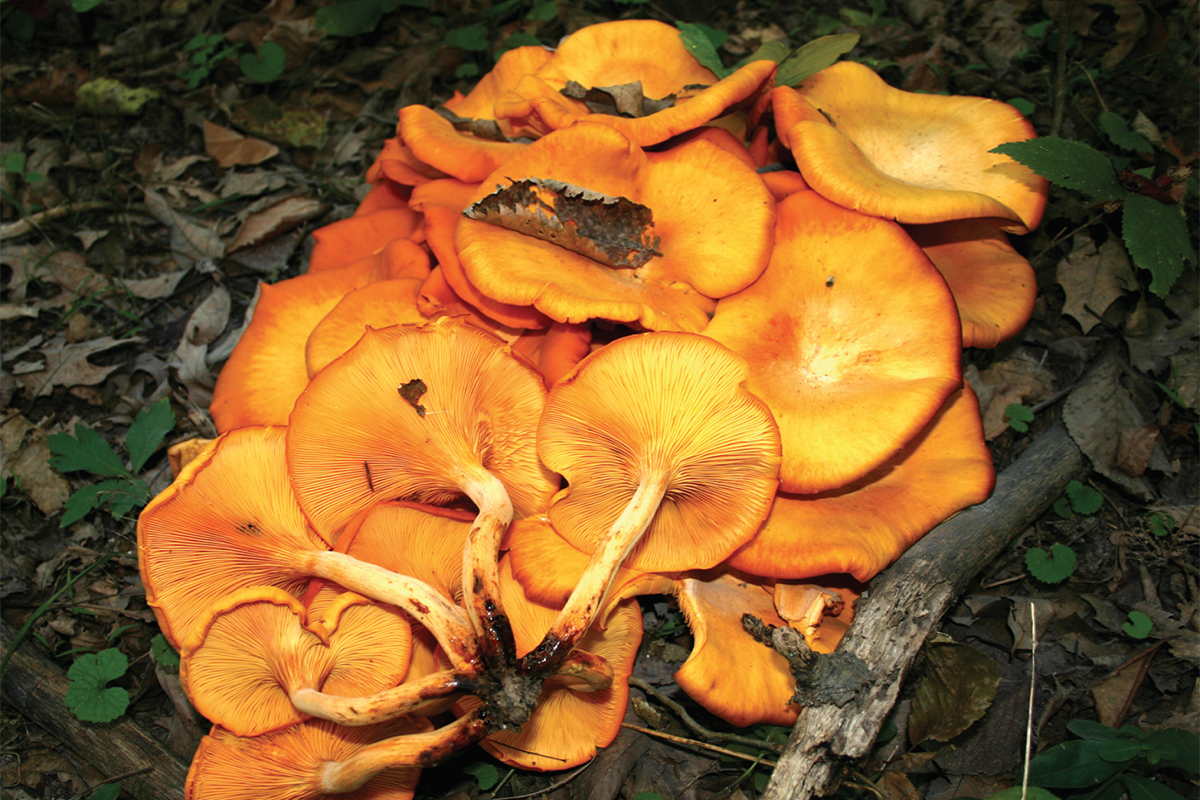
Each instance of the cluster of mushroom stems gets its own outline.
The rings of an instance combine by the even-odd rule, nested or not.
[[[509,51],[468,96],[457,95],[438,111],[411,105],[367,176],[372,187],[354,216],[320,229],[307,274],[260,290],[248,328],[219,378],[211,410],[221,436],[176,448],[177,479],[144,510],[139,522],[140,563],[148,598],[168,639],[181,650],[184,689],[215,728],[198,750],[186,787],[190,798],[410,798],[420,769],[475,741],[509,765],[546,771],[584,763],[617,735],[643,625],[636,595],[673,594],[691,627],[695,645],[675,681],[705,708],[735,725],[791,723],[797,712],[786,660],[742,631],[742,614],[799,629],[819,652],[835,648],[863,584],[939,521],[989,495],[995,477],[975,401],[960,370],[963,346],[990,347],[1018,332],[1033,308],[1034,275],[1006,238],[1037,226],[1046,198],[1042,179],[990,148],[1033,135],[1018,112],[994,100],[901,93],[860,64],[838,63],[793,86],[776,86],[774,61],[751,61],[720,81],[688,54],[671,26],[629,20],[581,28],[553,51],[533,46]]]

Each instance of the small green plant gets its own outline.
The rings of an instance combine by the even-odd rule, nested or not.
[[[1122,236],[1133,263],[1151,273],[1150,290],[1162,298],[1182,274],[1186,264],[1197,264],[1197,255],[1190,242],[1186,220],[1180,203],[1191,171],[1187,168],[1171,168],[1154,178],[1117,165],[1114,159],[1084,143],[1051,136],[1000,145],[989,152],[1007,155],[1055,184],[1084,195],[1109,211],[1122,210]],[[1101,120],[1101,127],[1117,147],[1136,150],[1149,142],[1128,128],[1116,114]]]
[[[328,35],[348,37],[365,35],[376,30],[384,15],[392,13],[400,7],[423,9],[429,9],[429,0],[345,0],[330,6],[326,6],[316,11],[316,22]]]
[[[45,180],[45,176],[38,172],[26,169],[27,157],[25,153],[16,152],[7,153],[0,157],[0,166],[4,171],[20,175],[23,181],[28,184],[36,183]]]
[[[1032,410],[1023,404],[1014,404],[1006,405],[1003,417],[1008,423],[1011,428],[1017,432],[1024,433],[1028,431],[1028,424],[1034,420],[1034,414]]]
[[[150,648],[151,655],[157,663],[163,666],[171,668],[178,668],[181,663],[179,655],[172,647],[163,634],[159,633],[152,638]]]
[[[1065,580],[1073,574],[1077,561],[1075,553],[1069,546],[1061,544],[1054,544],[1048,554],[1044,549],[1035,547],[1026,552],[1025,561],[1028,572],[1036,579],[1046,583],[1059,583]]]
[[[121,792],[121,783],[118,781],[113,783],[105,784],[99,787],[89,796],[89,800],[117,800]]]
[[[1123,624],[1122,629],[1129,636],[1136,639],[1144,639],[1148,637],[1151,631],[1153,626],[1151,618],[1142,612],[1135,610],[1131,610],[1128,615],[1129,621]]]
[[[1149,529],[1156,537],[1163,538],[1167,537],[1177,526],[1176,521],[1170,516],[1157,512],[1150,515],[1147,522]]]
[[[881,27],[889,27],[901,23],[898,18],[884,15],[888,5],[886,0],[866,0],[871,12],[869,13],[848,8],[840,8],[839,13],[847,25],[858,28]]]
[[[1045,789],[1085,790],[1082,794],[1071,795],[1078,800],[1118,800],[1125,793],[1133,800],[1184,800],[1177,792],[1148,776],[1164,769],[1176,769],[1195,775],[1200,769],[1200,737],[1177,728],[1168,728],[1146,731],[1130,725],[1116,729],[1085,720],[1072,720],[1066,725],[1070,731],[1081,738],[1060,744],[1041,753],[1030,762],[1029,783]]]
[[[282,76],[285,65],[285,54],[283,48],[276,42],[263,42],[254,54],[246,53],[238,54],[243,44],[224,45],[225,40],[222,34],[202,34],[195,35],[184,47],[184,52],[191,52],[190,65],[177,72],[177,77],[185,81],[188,89],[195,89],[206,80],[216,65],[223,61],[238,58],[238,64],[245,76],[256,82],[269,83]]]
[[[109,682],[123,676],[128,668],[128,659],[118,648],[110,648],[94,654],[85,654],[76,659],[68,671],[69,683],[64,700],[69,710],[81,721],[103,723],[110,722],[123,714],[130,703],[128,692],[123,688],[106,686]]]
[[[80,489],[68,498],[60,528],[70,525],[95,509],[105,507],[116,517],[122,517],[135,507],[145,505],[151,498],[148,484],[136,476],[176,422],[168,400],[164,399],[140,412],[128,431],[126,445],[131,465],[127,469],[121,458],[99,434],[81,424],[76,424],[74,436],[64,433],[48,436],[49,449],[56,455],[49,461],[50,465],[61,472],[85,471],[98,476],[113,478]]]
[[[1069,519],[1076,513],[1087,515],[1097,512],[1103,504],[1103,494],[1087,486],[1076,480],[1072,480],[1067,484],[1064,496],[1059,498],[1054,504],[1053,509],[1058,516],[1064,520]]]
[[[476,786],[480,791],[485,792],[491,790],[499,783],[500,777],[500,773],[496,766],[490,763],[481,761],[470,764],[464,767],[463,771],[475,779]]]

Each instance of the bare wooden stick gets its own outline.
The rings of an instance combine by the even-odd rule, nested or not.
[[[3,697],[10,706],[58,738],[83,760],[109,777],[121,776],[122,789],[141,800],[184,800],[183,788],[188,768],[177,756],[133,722],[125,719],[105,724],[84,723],[69,713],[64,702],[68,681],[66,675],[54,662],[38,653],[31,644],[25,643],[14,650],[4,676]],[[14,630],[0,620],[0,649],[7,649],[14,636]]]
[[[873,680],[842,708],[828,703],[803,708],[762,800],[803,800],[833,791],[844,767],[868,754],[882,723],[894,705],[905,674],[925,640],[969,581],[1060,496],[1067,482],[1083,471],[1084,457],[1061,423],[1048,430],[999,476],[992,498],[964,511],[932,530],[871,584],[868,598],[859,603],[854,622],[838,650],[855,655],[870,669]]]

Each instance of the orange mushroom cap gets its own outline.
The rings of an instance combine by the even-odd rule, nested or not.
[[[493,141],[456,130],[452,122],[426,106],[410,105],[400,109],[398,133],[415,158],[441,172],[465,182],[477,182],[503,166],[527,147],[523,143]]]
[[[504,731],[488,735],[481,744],[490,754],[510,766],[539,771],[568,769],[586,762],[596,755],[597,749],[609,745],[619,732],[629,696],[628,679],[632,672],[642,633],[641,609],[635,601],[624,601],[610,609],[607,627],[602,631],[594,628],[579,642],[578,649],[602,658],[613,668],[613,680],[609,688],[587,692],[570,688],[561,677],[551,676],[543,685],[536,709],[520,731]],[[554,619],[557,609],[528,599],[515,579],[506,557],[501,564],[501,596],[513,627],[518,656],[523,656],[536,646]],[[465,709],[475,705],[472,697],[460,706]]]
[[[398,239],[391,242],[379,253],[365,258],[349,266],[285,280],[273,285],[263,284],[250,322],[218,377],[210,410],[218,430],[222,432],[248,425],[285,425],[296,399],[308,383],[309,377],[304,348],[311,332],[348,292],[380,280],[408,277],[425,278],[429,273],[428,255],[410,240]]]
[[[705,141],[694,141],[661,153],[646,153],[609,126],[582,123],[546,136],[485,181],[475,200],[481,201],[496,188],[516,181],[548,179],[645,206],[653,217],[651,230],[634,221],[627,235],[657,239],[656,251],[641,266],[616,268],[548,241],[476,219],[463,219],[457,227],[456,248],[468,280],[484,294],[498,301],[520,306],[532,305],[557,322],[580,322],[596,317],[657,329],[699,331],[707,324],[713,301],[748,286],[759,276],[769,257],[772,239],[773,201],[758,175],[737,157]],[[515,215],[536,224],[538,208],[527,208]],[[566,230],[576,223],[563,221]]]
[[[527,331],[512,343],[514,351],[526,357],[537,366],[548,388],[569,372],[591,351],[592,335],[590,323],[563,323],[555,322],[545,330]]]
[[[376,184],[386,180],[405,187],[417,186],[432,180],[450,177],[449,175],[419,160],[398,137],[385,140],[383,148],[367,172],[366,178],[369,183]]]
[[[751,364],[747,388],[770,406],[783,438],[782,489],[791,492],[819,492],[841,487],[883,464],[914,438],[961,383],[959,321],[950,293],[937,270],[897,224],[839,207],[811,191],[788,196],[779,206],[774,252],[766,273],[749,289],[720,301],[714,319],[704,333],[742,355]]]
[[[324,612],[320,620],[305,626],[305,609],[297,599],[275,587],[259,586],[235,591],[211,606],[190,632],[181,651],[181,679],[191,702],[206,718],[240,736],[254,736],[291,725],[310,717],[293,705],[292,696],[301,688],[350,697],[373,694],[400,683],[407,671],[411,642],[409,621],[401,613],[350,593],[341,594]]]
[[[1037,294],[1036,276],[1028,261],[1012,247],[1006,234],[987,222],[976,220],[957,220],[943,223],[906,226],[906,230],[943,275],[953,295],[961,318],[964,347],[990,348],[1018,334],[1031,317]]]
[[[502,341],[511,344],[515,343],[523,333],[523,329],[511,327],[496,321],[462,299],[447,282],[444,269],[440,266],[433,269],[421,287],[417,302],[419,311],[432,320],[442,316],[451,317],[490,333]]]
[[[379,252],[391,242],[397,239],[408,239],[420,242],[424,237],[421,215],[406,206],[382,209],[363,214],[357,214],[314,230],[312,235],[316,243],[311,256],[308,269],[309,274],[331,269],[347,266],[361,259]]]
[[[431,320],[419,310],[418,300],[424,280],[417,278],[402,278],[375,282],[347,293],[313,328],[306,341],[305,352],[306,369],[310,378],[336,358],[351,348],[361,337],[367,327],[381,328],[399,324],[423,324]]]
[[[414,739],[433,728],[427,720],[419,718],[403,718],[373,726],[348,727],[321,720],[309,720],[277,732],[254,737],[240,737],[218,726],[203,739],[193,759],[185,787],[187,800],[245,800],[250,797],[266,800],[412,800],[421,769],[411,763],[403,763],[374,773],[360,786],[350,791],[333,793],[324,781],[330,765],[350,761],[374,745],[398,739]]]
[[[353,215],[361,215],[392,208],[404,208],[408,206],[408,201],[412,187],[379,177],[379,181],[372,184],[367,194],[360,202]]]
[[[443,104],[446,109],[461,117],[471,119],[496,119],[494,108],[497,101],[514,87],[526,75],[534,72],[554,56],[552,51],[540,46],[523,46],[506,51],[497,61],[495,66],[478,82],[466,96],[458,96]],[[501,131],[510,138],[521,134],[510,125],[501,124]]]
[[[806,79],[799,90],[778,86],[773,95],[780,136],[786,140],[806,181],[825,197],[845,207],[907,223],[929,223],[965,218],[1000,218],[1004,229],[1023,234],[1037,226],[1046,205],[1047,180],[1007,156],[988,152],[1001,143],[1034,137],[1033,127],[1014,107],[984,98],[911,93],[889,87],[872,69],[854,62],[840,62]]]
[[[754,640],[742,627],[742,616],[748,613],[773,626],[787,626],[776,612],[772,589],[726,573],[682,578],[677,584],[676,597],[694,635],[693,652],[674,677],[680,687],[709,711],[739,727],[763,723],[790,726],[795,722],[800,708],[790,701],[796,687],[786,659],[773,649]]]
[[[784,579],[804,579],[828,573],[847,573],[865,582],[889,565],[924,534],[961,509],[986,500],[994,485],[995,471],[984,439],[977,401],[968,384],[947,402],[923,432],[892,459],[856,482],[827,492],[807,495],[779,493],[768,517],[754,538],[727,560],[730,566],[748,573]]]

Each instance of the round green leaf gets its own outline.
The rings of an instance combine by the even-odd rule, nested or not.
[[[1026,553],[1025,560],[1028,571],[1035,578],[1046,583],[1060,583],[1073,573],[1076,566],[1076,557],[1073,551],[1067,545],[1055,544],[1048,555],[1042,548],[1032,548]]]
[[[1065,492],[1074,511],[1081,514],[1092,514],[1099,510],[1103,503],[1103,494],[1075,480],[1068,482]]]
[[[1122,628],[1125,633],[1131,637],[1137,639],[1145,639],[1150,633],[1153,626],[1152,621],[1147,615],[1140,611],[1134,610],[1128,613],[1129,621],[1123,624]]]
[[[285,67],[286,56],[282,47],[276,42],[266,41],[261,44],[256,54],[242,54],[239,59],[239,65],[243,73],[252,80],[259,83],[271,83],[281,76]],[[171,419],[172,425],[174,420],[172,415]]]

